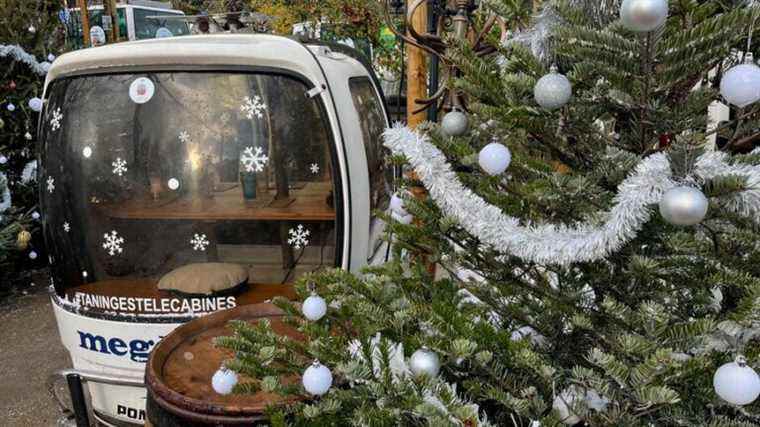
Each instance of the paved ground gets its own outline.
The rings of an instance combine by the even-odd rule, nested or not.
[[[60,414],[58,409],[47,389],[46,382],[49,375],[62,368],[69,367],[70,362],[68,354],[61,345],[47,290],[40,289],[35,292],[0,300],[0,423],[4,426],[44,427],[55,426]],[[59,382],[59,392],[65,394],[63,383]]]

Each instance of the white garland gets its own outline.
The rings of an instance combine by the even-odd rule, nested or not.
[[[384,133],[385,145],[396,154],[404,155],[429,192],[430,196],[446,215],[453,217],[470,233],[499,252],[512,255],[530,262],[565,265],[602,259],[615,252],[635,237],[644,224],[650,220],[652,212],[651,205],[658,204],[664,192],[677,185],[673,180],[668,156],[661,152],[648,157],[639,163],[632,174],[621,183],[610,211],[600,214],[601,221],[576,224],[572,226],[545,224],[520,225],[519,219],[505,215],[499,208],[488,203],[462,184],[441,151],[430,142],[428,137],[398,124]],[[760,212],[760,167],[743,165],[733,166],[726,162],[726,153],[712,152],[700,156],[695,165],[696,178],[707,180],[720,176],[737,175],[746,177],[748,189],[726,199],[726,208],[747,217],[756,218]]]
[[[11,191],[10,193],[9,184],[6,175],[0,172],[0,214],[11,208],[12,204]],[[0,220],[2,220],[2,215],[0,215]]]
[[[26,64],[36,73],[43,76],[47,73],[51,65],[50,63],[46,61],[38,62],[35,56],[28,53],[18,45],[4,45],[0,44],[0,57],[12,56],[16,60]]]

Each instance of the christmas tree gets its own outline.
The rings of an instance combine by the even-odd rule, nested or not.
[[[0,79],[0,289],[24,277],[22,272],[36,266],[35,261],[42,252],[41,239],[36,233],[40,219],[35,210],[37,195],[35,145],[38,114],[42,107],[42,93],[45,75],[62,42],[63,33],[58,18],[62,2],[50,0],[43,1],[7,0],[0,3],[0,17],[3,23],[0,29],[0,63],[3,71]]]
[[[390,220],[388,237],[394,240],[394,261],[357,277],[339,270],[310,275],[297,286],[304,304],[276,301],[306,338],[298,341],[275,334],[267,324],[233,323],[234,336],[219,338],[217,345],[235,352],[226,367],[241,375],[235,392],[269,391],[298,397],[296,404],[271,408],[272,425],[335,425],[664,426],[748,426],[760,424],[760,380],[754,370],[760,369],[760,249],[757,244],[760,213],[760,151],[754,149],[760,110],[760,69],[752,61],[752,42],[760,7],[741,2],[703,1],[597,1],[547,1],[532,23],[505,41],[491,40],[499,52],[486,58],[459,42],[448,54],[462,73],[451,77],[451,87],[465,94],[467,114],[449,113],[440,125],[429,123],[414,130],[398,127],[386,131],[386,145],[418,180],[403,179],[403,187],[424,184],[429,196],[417,199],[402,190],[391,204],[395,218],[415,217],[413,225]],[[495,13],[512,29],[513,17],[525,15],[523,1],[482,1],[474,20],[482,23],[484,14]],[[720,124],[707,114],[717,108],[731,112]],[[283,380],[302,375],[301,384]]]

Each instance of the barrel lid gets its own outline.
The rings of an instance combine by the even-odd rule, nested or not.
[[[233,334],[227,323],[232,320],[242,320],[254,323],[267,318],[276,333],[299,339],[304,338],[296,329],[284,322],[284,313],[271,303],[242,306],[205,316],[182,325],[163,338],[150,354],[146,370],[146,385],[150,394],[162,408],[180,417],[190,418],[187,421],[237,424],[261,420],[267,408],[279,404],[286,404],[298,399],[261,391],[251,395],[220,395],[211,388],[211,378],[225,360],[233,356],[228,350],[216,348],[213,344],[214,337]],[[297,382],[299,378],[285,378],[283,382]]]

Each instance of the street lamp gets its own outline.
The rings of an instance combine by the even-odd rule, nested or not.
[[[401,1],[391,0],[385,3],[385,18],[386,24],[396,36],[408,43],[439,59],[447,70],[447,78],[435,93],[428,98],[416,99],[415,103],[420,106],[412,112],[418,113],[436,105],[446,110],[466,107],[462,95],[451,89],[451,79],[462,74],[448,53],[452,46],[447,43],[442,35],[446,31],[451,32],[458,43],[466,43],[476,55],[480,57],[488,55],[496,51],[496,47],[490,44],[486,39],[487,34],[498,24],[503,39],[508,31],[504,19],[492,13],[487,18],[481,28],[476,28],[473,18],[473,14],[479,7],[479,2],[472,0],[412,0],[407,9],[404,23],[408,33],[404,34],[396,28],[391,17],[391,8],[397,12]],[[425,3],[429,4],[437,17],[434,33],[429,31],[419,32],[412,24],[412,19],[419,7]],[[467,38],[470,33],[475,34],[474,38]]]

